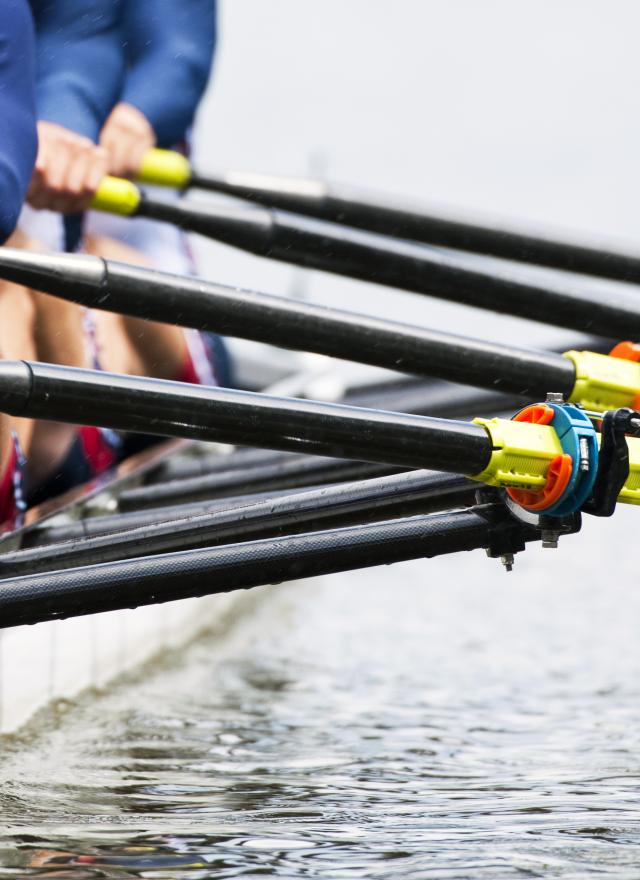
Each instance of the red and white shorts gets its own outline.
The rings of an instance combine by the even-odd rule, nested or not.
[[[24,472],[26,463],[16,434],[12,432],[12,447],[9,461],[0,475],[0,533],[13,530],[22,524],[26,507],[24,495]]]

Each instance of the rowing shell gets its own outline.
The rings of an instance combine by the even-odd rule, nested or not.
[[[100,688],[167,651],[179,649],[208,629],[223,630],[244,610],[257,602],[256,591],[239,591],[198,598],[0,630],[0,736],[23,728],[36,714],[59,701],[72,700],[87,689]],[[128,518],[120,512],[119,496],[159,478],[163,469],[191,461],[198,455],[225,457],[233,447],[214,443],[200,444],[172,439],[131,457],[104,475],[26,512],[24,526],[0,537],[0,572],[4,555],[20,549],[43,547],[60,540],[60,534],[82,537],[91,529],[96,532],[103,524],[112,530]],[[238,376],[245,387],[260,388],[267,382],[272,393],[283,390],[295,396],[327,372],[327,359],[316,355],[296,356],[267,347],[248,343],[238,348],[234,339],[231,349]],[[330,385],[338,397],[341,390]]]
[[[116,678],[168,650],[179,648],[210,627],[222,627],[239,604],[251,602],[250,593],[238,592],[135,609],[98,614],[86,617],[0,630],[0,734],[15,732],[41,710],[58,700],[70,700],[89,688],[103,688]],[[54,529],[102,516],[112,516],[117,510],[119,493],[139,485],[166,459],[189,454],[189,443],[169,442],[131,457],[106,477],[73,490],[64,496],[28,511],[25,526],[0,538],[0,554],[25,547],[43,546]],[[230,447],[208,446],[207,451],[224,455]]]

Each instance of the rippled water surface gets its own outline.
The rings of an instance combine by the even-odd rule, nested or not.
[[[269,875],[297,877],[580,877],[591,871],[601,876],[637,877],[640,864],[640,597],[635,583],[598,583],[586,561],[568,581],[554,575],[553,553],[534,549],[511,576],[480,554],[421,563],[273,589],[223,637],[207,638],[143,679],[75,707],[28,740],[7,742],[0,762],[1,876],[102,877],[245,877]],[[609,529],[610,552],[631,572],[631,552],[618,532]],[[567,540],[565,556],[572,557],[576,538]]]
[[[21,740],[4,741],[0,758],[0,877],[121,878],[214,878],[271,876],[323,878],[567,878],[640,876],[640,616],[635,511],[619,512],[613,522],[593,523],[554,552],[531,548],[509,577],[480,553],[273,589],[223,637],[205,639],[148,676],[73,707]],[[223,5],[223,36],[214,89],[203,110],[197,153],[201,166],[305,174],[316,161],[336,180],[596,233],[637,236],[640,126],[637,104],[638,5],[626,0],[609,16],[592,0],[516,4],[503,0],[389,4],[371,0],[303,4],[289,0],[230,0]],[[305,278],[311,299],[456,332],[527,345],[540,344],[540,334],[521,322],[316,274]],[[223,247],[198,245],[206,273],[215,280],[281,293],[293,287],[291,271]]]

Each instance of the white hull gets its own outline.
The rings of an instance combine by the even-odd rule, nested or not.
[[[13,733],[27,723],[38,712],[58,700],[70,700],[90,688],[103,688],[124,673],[130,672],[164,651],[181,647],[208,628],[222,625],[247,598],[247,592],[237,592],[187,600],[130,610],[110,612],[62,621],[55,621],[0,631],[0,734]]]
[[[164,651],[179,648],[212,627],[224,627],[245,604],[249,606],[251,601],[246,590],[229,593],[83,617],[0,630],[0,735],[13,733],[30,721],[37,713],[60,700],[71,700],[91,688],[104,688],[120,676],[133,671]],[[88,491],[84,499],[79,500],[76,508],[64,508],[60,514],[52,513],[47,522],[56,525],[67,524],[84,515],[114,512],[111,486]],[[314,356],[310,363],[316,369],[305,372],[287,388],[293,395],[319,372],[326,372],[326,359]],[[134,458],[121,466],[125,481],[136,480],[136,467],[147,459],[162,458],[165,453],[160,449]],[[288,352],[286,358],[275,365],[268,378],[281,380],[291,375],[291,356]],[[230,452],[232,447],[210,443],[206,448],[208,453],[217,450],[222,454]],[[12,537],[7,535],[2,548],[19,549]],[[189,445],[180,440],[172,445],[183,450]],[[268,360],[263,358],[263,371]]]
[[[121,675],[129,673],[163,652],[181,647],[209,628],[221,626],[248,596],[245,591],[230,593],[124,610],[0,630],[0,735],[13,733],[30,721],[37,713],[60,700],[71,700],[89,689],[106,687]],[[44,521],[58,525],[70,524],[81,515],[83,510],[108,513],[112,502],[112,488],[108,485],[103,489],[89,490],[85,498],[78,501],[76,507],[66,508]],[[161,448],[138,457],[139,461],[164,457]],[[210,445],[207,450],[229,451],[230,447]],[[10,535],[5,537],[5,546],[10,550],[15,539]],[[132,474],[124,479],[135,479],[135,463]],[[126,470],[135,459],[121,466]],[[185,448],[185,444],[175,444],[176,448]]]

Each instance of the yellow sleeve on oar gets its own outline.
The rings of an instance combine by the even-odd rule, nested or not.
[[[587,351],[572,351],[564,352],[564,356],[572,361],[576,370],[576,382],[568,401],[582,406],[586,409],[600,412],[625,407],[636,409],[640,406],[640,363],[619,357]]]
[[[102,181],[91,203],[91,207],[97,210],[124,216],[135,216],[141,201],[142,195],[138,187],[131,181],[110,176],[106,176]]]
[[[137,178],[140,182],[183,189],[189,185],[192,174],[191,166],[187,158],[181,154],[174,151],[165,150],[156,148],[147,151],[143,159]]]

